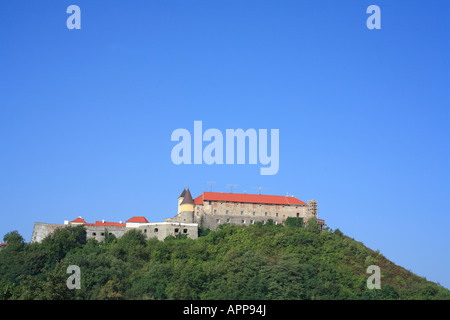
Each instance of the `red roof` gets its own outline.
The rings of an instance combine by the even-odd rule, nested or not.
[[[306,203],[294,197],[290,196],[263,195],[257,194],[249,194],[229,193],[207,192],[203,192],[203,194],[194,199],[194,204],[198,205],[202,205],[204,201],[210,201],[233,202],[247,203],[266,204],[291,205],[307,205]]]
[[[124,223],[111,222],[95,221],[95,223],[88,223],[83,219],[80,217],[78,217],[78,218],[70,222],[73,223],[80,223],[87,226],[121,226],[125,227],[127,225]]]
[[[120,226],[125,227],[126,225],[125,223],[109,222],[97,221],[96,220],[94,224],[90,224],[88,225],[101,226]]]
[[[142,216],[137,216],[139,217],[133,217],[126,221],[127,223],[131,222],[132,223],[148,223],[147,219],[146,218]]]
[[[81,223],[86,224],[86,221],[80,217],[78,217],[78,218],[70,222],[75,223]]]
[[[0,243],[0,246],[6,246],[8,244],[6,243]]]

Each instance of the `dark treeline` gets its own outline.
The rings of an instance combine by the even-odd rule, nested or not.
[[[327,229],[321,232],[314,220],[306,228],[296,220],[290,220],[285,227],[271,223],[253,225],[246,227],[223,225],[216,231],[200,229],[199,239],[193,240],[182,236],[166,238],[164,242],[153,239],[147,240],[139,230],[131,230],[119,239],[109,235],[102,243],[92,239],[87,241],[85,229],[81,226],[58,229],[40,243],[26,244],[21,235],[14,231],[6,234],[3,240],[9,244],[0,253],[0,300],[11,299],[224,299],[383,299],[450,299],[450,291],[410,272],[386,259],[383,255],[346,236],[340,231]],[[68,265],[78,265],[81,271],[81,289],[69,290],[65,284],[69,276],[66,272]],[[378,265],[381,270],[381,289],[368,290],[366,283],[369,276],[366,272],[368,265]]]

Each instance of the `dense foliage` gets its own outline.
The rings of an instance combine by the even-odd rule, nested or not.
[[[17,232],[10,232],[5,237],[9,245],[0,252],[0,299],[325,299],[450,299],[450,291],[439,285],[428,281],[392,263],[381,254],[346,236],[339,230],[321,230],[313,221],[304,227],[301,221],[289,221],[286,226],[267,224],[257,224],[246,227],[223,225],[216,231],[200,229],[200,237],[194,240],[183,237],[171,237],[161,241],[154,239],[146,240],[143,234],[136,230],[128,231],[120,240],[110,235],[105,241],[85,240],[85,229],[81,226],[58,229],[41,243],[27,244]],[[66,270],[69,265],[78,265],[81,271],[81,289],[69,290],[66,285],[67,277]],[[368,265],[378,265],[381,269],[381,289],[369,290],[365,284],[369,276],[366,272]]]

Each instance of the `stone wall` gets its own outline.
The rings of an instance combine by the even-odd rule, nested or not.
[[[167,222],[159,222],[161,223],[156,223],[142,224],[139,228],[148,239],[155,237],[159,240],[163,240],[169,236],[175,236],[179,234],[185,235],[189,238],[194,239],[198,239],[198,224],[194,223],[189,223]]]
[[[57,228],[63,228],[67,226],[68,225],[60,224],[52,224],[36,222],[35,224],[34,222],[34,226],[31,238],[30,243],[38,242],[38,243],[42,242],[42,240],[50,234],[54,232]]]
[[[120,238],[128,230],[130,230],[125,227],[117,226],[86,226],[85,224],[86,234],[87,239],[95,238],[98,241],[103,241],[105,238],[106,233],[114,235],[116,238]]]
[[[205,201],[203,205],[195,205],[194,222],[198,223],[201,226],[215,230],[218,225],[225,223],[244,225],[248,225],[258,222],[264,223],[271,219],[277,224],[284,224],[287,217],[296,217],[309,218],[308,205],[283,205],[261,204],[245,203]]]
[[[169,222],[188,223],[193,223],[195,222],[194,215],[192,211],[190,212],[184,211],[179,213],[173,218],[165,218],[165,222]]]
[[[168,236],[175,236],[178,234],[185,234],[188,238],[197,239],[198,237],[198,224],[194,223],[164,222],[152,223],[140,224],[138,228],[128,228],[120,226],[100,226],[84,225],[86,232],[86,239],[95,239],[98,241],[103,241],[107,233],[113,235],[118,238],[122,237],[126,232],[132,229],[136,229],[141,230],[147,239],[154,237],[162,241]],[[58,228],[63,228],[72,225],[68,224],[56,224],[38,223],[37,221],[34,225],[31,241],[40,243],[46,237]]]

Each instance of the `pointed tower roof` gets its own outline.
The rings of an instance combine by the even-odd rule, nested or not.
[[[190,192],[188,188],[185,193],[184,198],[180,205],[187,204],[194,204],[194,201]]]
[[[182,193],[181,194],[178,198],[184,198],[186,193],[186,189],[183,189]]]

